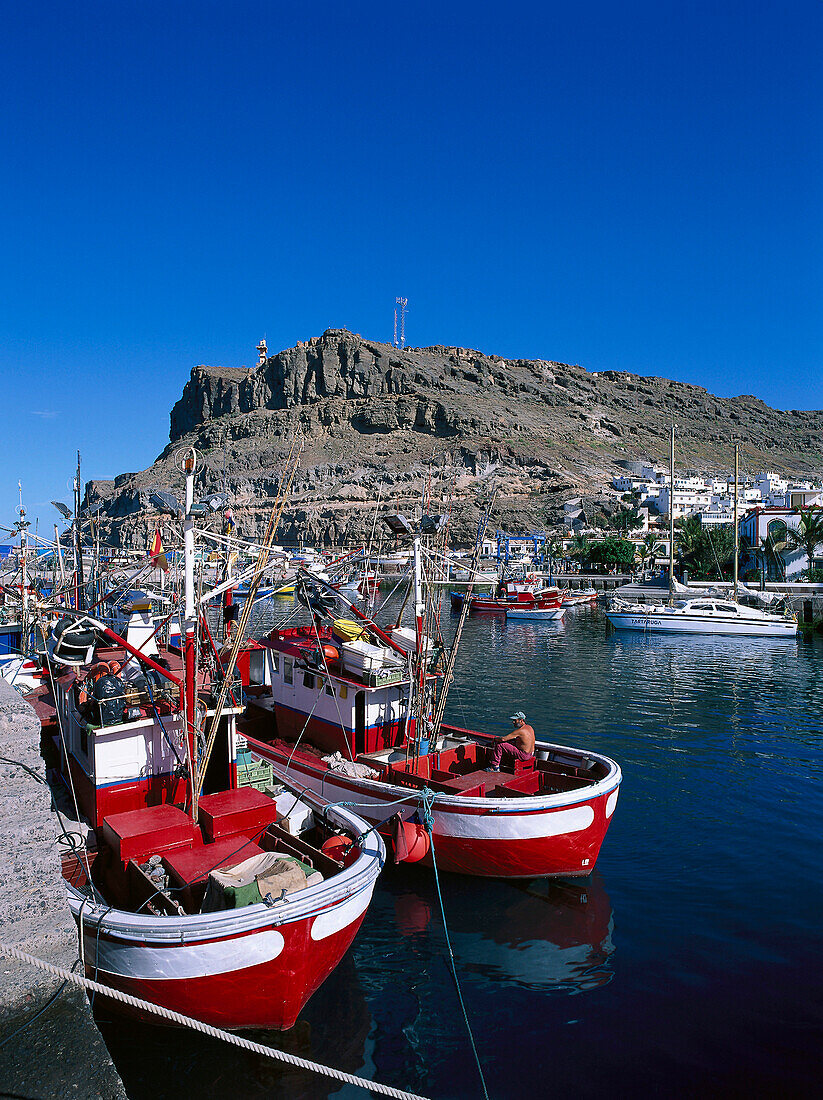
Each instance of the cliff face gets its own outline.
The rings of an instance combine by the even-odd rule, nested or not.
[[[334,329],[271,357],[255,369],[196,366],[171,414],[170,444],[149,470],[87,485],[87,504],[103,504],[102,520],[117,543],[143,545],[155,522],[148,500],[152,488],[181,485],[174,459],[179,450],[194,443],[201,455],[200,483],[204,489],[227,488],[244,534],[262,533],[285,459],[297,431],[303,442],[303,457],[278,538],[334,544],[369,533],[378,496],[391,507],[413,509],[428,486],[438,507],[451,507],[456,537],[471,541],[482,501],[498,486],[497,524],[511,530],[543,528],[557,520],[559,504],[570,496],[595,493],[604,498],[617,460],[642,456],[667,462],[670,419],[678,424],[678,464],[710,472],[730,469],[734,442],[740,442],[742,467],[753,471],[774,467],[795,474],[819,474],[823,467],[823,412],[779,412],[753,397],[719,399],[700,387],[621,372],[589,373],[580,367],[545,361],[508,360],[464,349],[441,347],[399,350]]]

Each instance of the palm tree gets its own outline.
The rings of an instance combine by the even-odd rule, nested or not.
[[[694,556],[701,548],[704,538],[704,530],[698,516],[689,516],[675,521],[675,545],[677,557],[681,562]]]
[[[638,527],[642,526],[643,520],[636,508],[620,506],[611,516],[608,521],[610,527],[618,532],[627,534]]]
[[[805,508],[799,507],[800,519],[797,527],[787,527],[786,534],[786,548],[790,551],[803,551],[807,559],[807,567],[810,571],[813,566],[813,559],[818,549],[823,543],[823,506],[811,505]]]
[[[642,565],[645,569],[648,563],[653,563],[655,558],[662,555],[664,551],[664,546],[659,540],[654,532],[648,532],[644,537],[638,548],[638,553]]]
[[[588,556],[591,548],[591,544],[588,538],[582,534],[577,534],[572,540],[570,550],[570,556],[582,563]]]

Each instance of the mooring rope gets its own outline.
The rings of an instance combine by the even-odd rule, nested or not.
[[[344,1072],[250,1040],[177,1012],[122,992],[44,961],[9,945],[0,942],[0,954],[29,964],[64,981],[114,999],[120,1002],[239,1047],[307,1071],[317,1073],[371,1092],[404,1100],[428,1100],[425,1097]]]
[[[433,810],[436,794],[426,786],[421,793],[421,813],[425,828],[429,835],[436,890],[441,913],[451,972],[480,1080],[485,1100],[490,1100],[481,1063],[458,978],[455,959],[448,930],[435,853]]]

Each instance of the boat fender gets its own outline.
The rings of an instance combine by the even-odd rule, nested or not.
[[[428,854],[430,847],[430,837],[424,826],[419,822],[412,820],[403,820],[398,814],[395,819],[391,839],[393,856],[397,864],[404,862],[415,863],[420,861]]]
[[[328,857],[345,866],[350,862],[349,858],[353,854],[353,841],[348,837],[340,835],[332,835],[321,845],[321,852]]]
[[[59,663],[73,665],[79,665],[86,664],[96,643],[96,632],[89,626],[64,618],[59,621],[52,630],[51,643],[49,648],[52,659]]]

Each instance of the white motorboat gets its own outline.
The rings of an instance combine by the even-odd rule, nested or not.
[[[749,636],[794,638],[799,630],[796,618],[789,614],[781,615],[742,605],[732,600],[702,597],[693,599],[677,601],[670,605],[626,604],[616,600],[606,612],[608,620],[616,629],[660,633]]]
[[[566,610],[564,606],[543,607],[535,606],[525,606],[506,607],[506,618],[514,620],[541,621],[557,621],[562,620]]]

